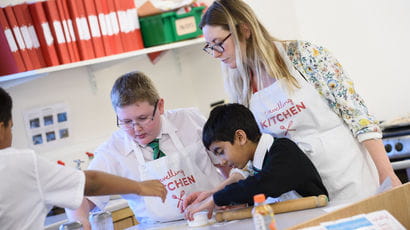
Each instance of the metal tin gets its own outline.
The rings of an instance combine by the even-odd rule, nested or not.
[[[90,225],[91,223],[91,228],[94,230],[114,230],[113,222],[111,213],[107,211],[101,211],[99,212],[91,213],[89,217]]]
[[[83,226],[80,222],[76,221],[72,221],[72,222],[65,223],[61,225],[60,224],[59,230],[83,230]]]

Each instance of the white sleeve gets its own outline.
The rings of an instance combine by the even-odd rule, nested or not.
[[[81,204],[83,197],[84,193],[85,181],[85,176],[83,172],[75,169],[59,165],[41,157],[35,155],[35,159],[34,163],[36,169],[39,186],[44,200],[47,205],[52,205],[60,207],[74,209],[78,208]]]
[[[232,175],[232,174],[237,173],[241,174],[245,180],[250,174],[249,171],[244,170],[236,168],[232,168],[229,173],[229,177],[233,176]]]
[[[229,176],[230,176],[235,173],[237,173],[241,174],[244,178],[245,179],[249,176],[254,176],[255,173],[253,169],[252,168],[252,162],[250,161],[249,160],[245,167],[241,169],[237,168],[234,168],[230,170]]]
[[[106,161],[104,157],[102,157],[103,153],[102,155],[103,150],[99,147],[96,151],[94,159],[91,161],[89,167],[88,165],[88,170],[96,170],[101,171],[112,174],[114,173],[110,171],[105,162]],[[100,210],[104,210],[104,208],[108,203],[110,199],[110,196],[106,195],[107,196],[87,196],[86,198],[88,199],[96,205]]]
[[[203,127],[206,121],[206,119],[203,114],[202,114],[198,108],[194,107],[188,109],[185,111],[189,111],[191,114],[190,118],[191,117],[200,127]]]

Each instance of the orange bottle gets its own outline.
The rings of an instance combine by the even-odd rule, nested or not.
[[[265,195],[263,194],[258,194],[254,196],[254,207],[252,210],[252,214],[255,230],[277,230],[274,215],[274,213],[271,207],[267,204],[266,203]]]

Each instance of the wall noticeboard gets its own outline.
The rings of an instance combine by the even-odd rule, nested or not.
[[[24,112],[24,119],[25,125],[28,141],[31,147],[36,149],[41,148],[46,146],[57,145],[62,142],[70,138],[69,114],[67,105],[63,103],[55,104],[31,109]]]

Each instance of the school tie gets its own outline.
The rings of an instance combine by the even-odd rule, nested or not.
[[[153,141],[148,144],[148,146],[150,146],[153,150],[153,159],[155,160],[164,156],[166,155],[159,149],[159,139],[154,139]]]

